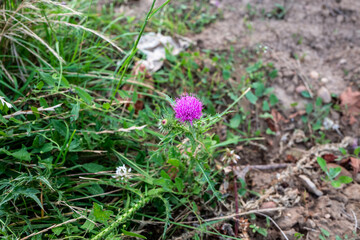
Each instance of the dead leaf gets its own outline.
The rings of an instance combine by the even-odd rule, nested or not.
[[[360,92],[358,91],[353,91],[349,86],[342,94],[341,92],[340,98],[341,104],[340,104],[344,111],[346,116],[349,118],[349,123],[352,124],[356,122],[357,122],[356,118],[354,117],[360,114]]]
[[[331,154],[325,154],[321,156],[323,157],[322,158],[325,160],[326,160],[327,163],[331,163],[335,161],[336,158],[337,160],[337,157],[335,155]]]
[[[340,164],[343,165],[347,163],[349,163],[353,170],[353,176],[356,177],[357,173],[360,172],[360,159],[352,157],[348,157],[350,158],[346,158],[340,161]]]

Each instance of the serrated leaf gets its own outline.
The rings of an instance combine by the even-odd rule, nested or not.
[[[71,121],[75,121],[77,120],[79,116],[80,106],[79,102],[75,103],[77,104],[73,104],[71,112],[71,116],[70,119]]]
[[[88,104],[92,104],[93,100],[93,99],[87,92],[80,88],[76,87],[75,86],[75,90],[76,92],[82,100]]]

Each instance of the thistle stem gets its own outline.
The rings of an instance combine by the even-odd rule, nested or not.
[[[91,239],[94,240],[98,240],[102,239],[114,229],[119,226],[119,225],[125,221],[130,217],[138,210],[144,206],[148,203],[150,199],[149,197],[145,197],[145,198],[140,199],[136,204],[125,213],[119,217],[108,227],[104,229],[93,238]]]

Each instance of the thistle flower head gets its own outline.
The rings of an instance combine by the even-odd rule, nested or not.
[[[176,99],[175,104],[173,108],[175,112],[175,117],[181,121],[182,122],[189,122],[192,126],[193,120],[198,119],[202,116],[202,110],[203,106],[202,102],[195,97],[190,95],[185,95],[180,98]]]

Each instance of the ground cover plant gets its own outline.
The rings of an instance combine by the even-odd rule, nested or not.
[[[320,79],[319,73],[304,74],[301,69],[294,76],[284,70],[292,61],[279,65],[279,53],[271,46],[262,42],[239,44],[241,40],[259,32],[266,21],[280,25],[292,15],[292,5],[275,3],[250,4],[235,8],[240,1],[172,1],[74,0],[61,1],[39,0],[0,0],[0,238],[5,239],[298,239],[357,239],[357,195],[360,165],[357,133],[343,122],[354,124],[360,112],[357,102],[359,91],[348,89],[342,95],[317,93],[315,89]],[[148,57],[138,49],[139,40],[149,32],[170,36],[175,41],[184,40],[191,44],[176,54],[168,46],[160,69],[151,73],[140,63]],[[299,50],[309,42],[305,33],[291,33],[290,38],[297,52],[289,54],[299,67],[308,58]],[[291,89],[291,96],[300,96],[289,101],[280,90],[298,76],[305,85]],[[243,25],[242,38],[231,36],[240,21]],[[356,68],[345,71],[351,82],[356,80]],[[341,8],[342,14],[354,14]],[[224,46],[216,45],[217,37]]]

